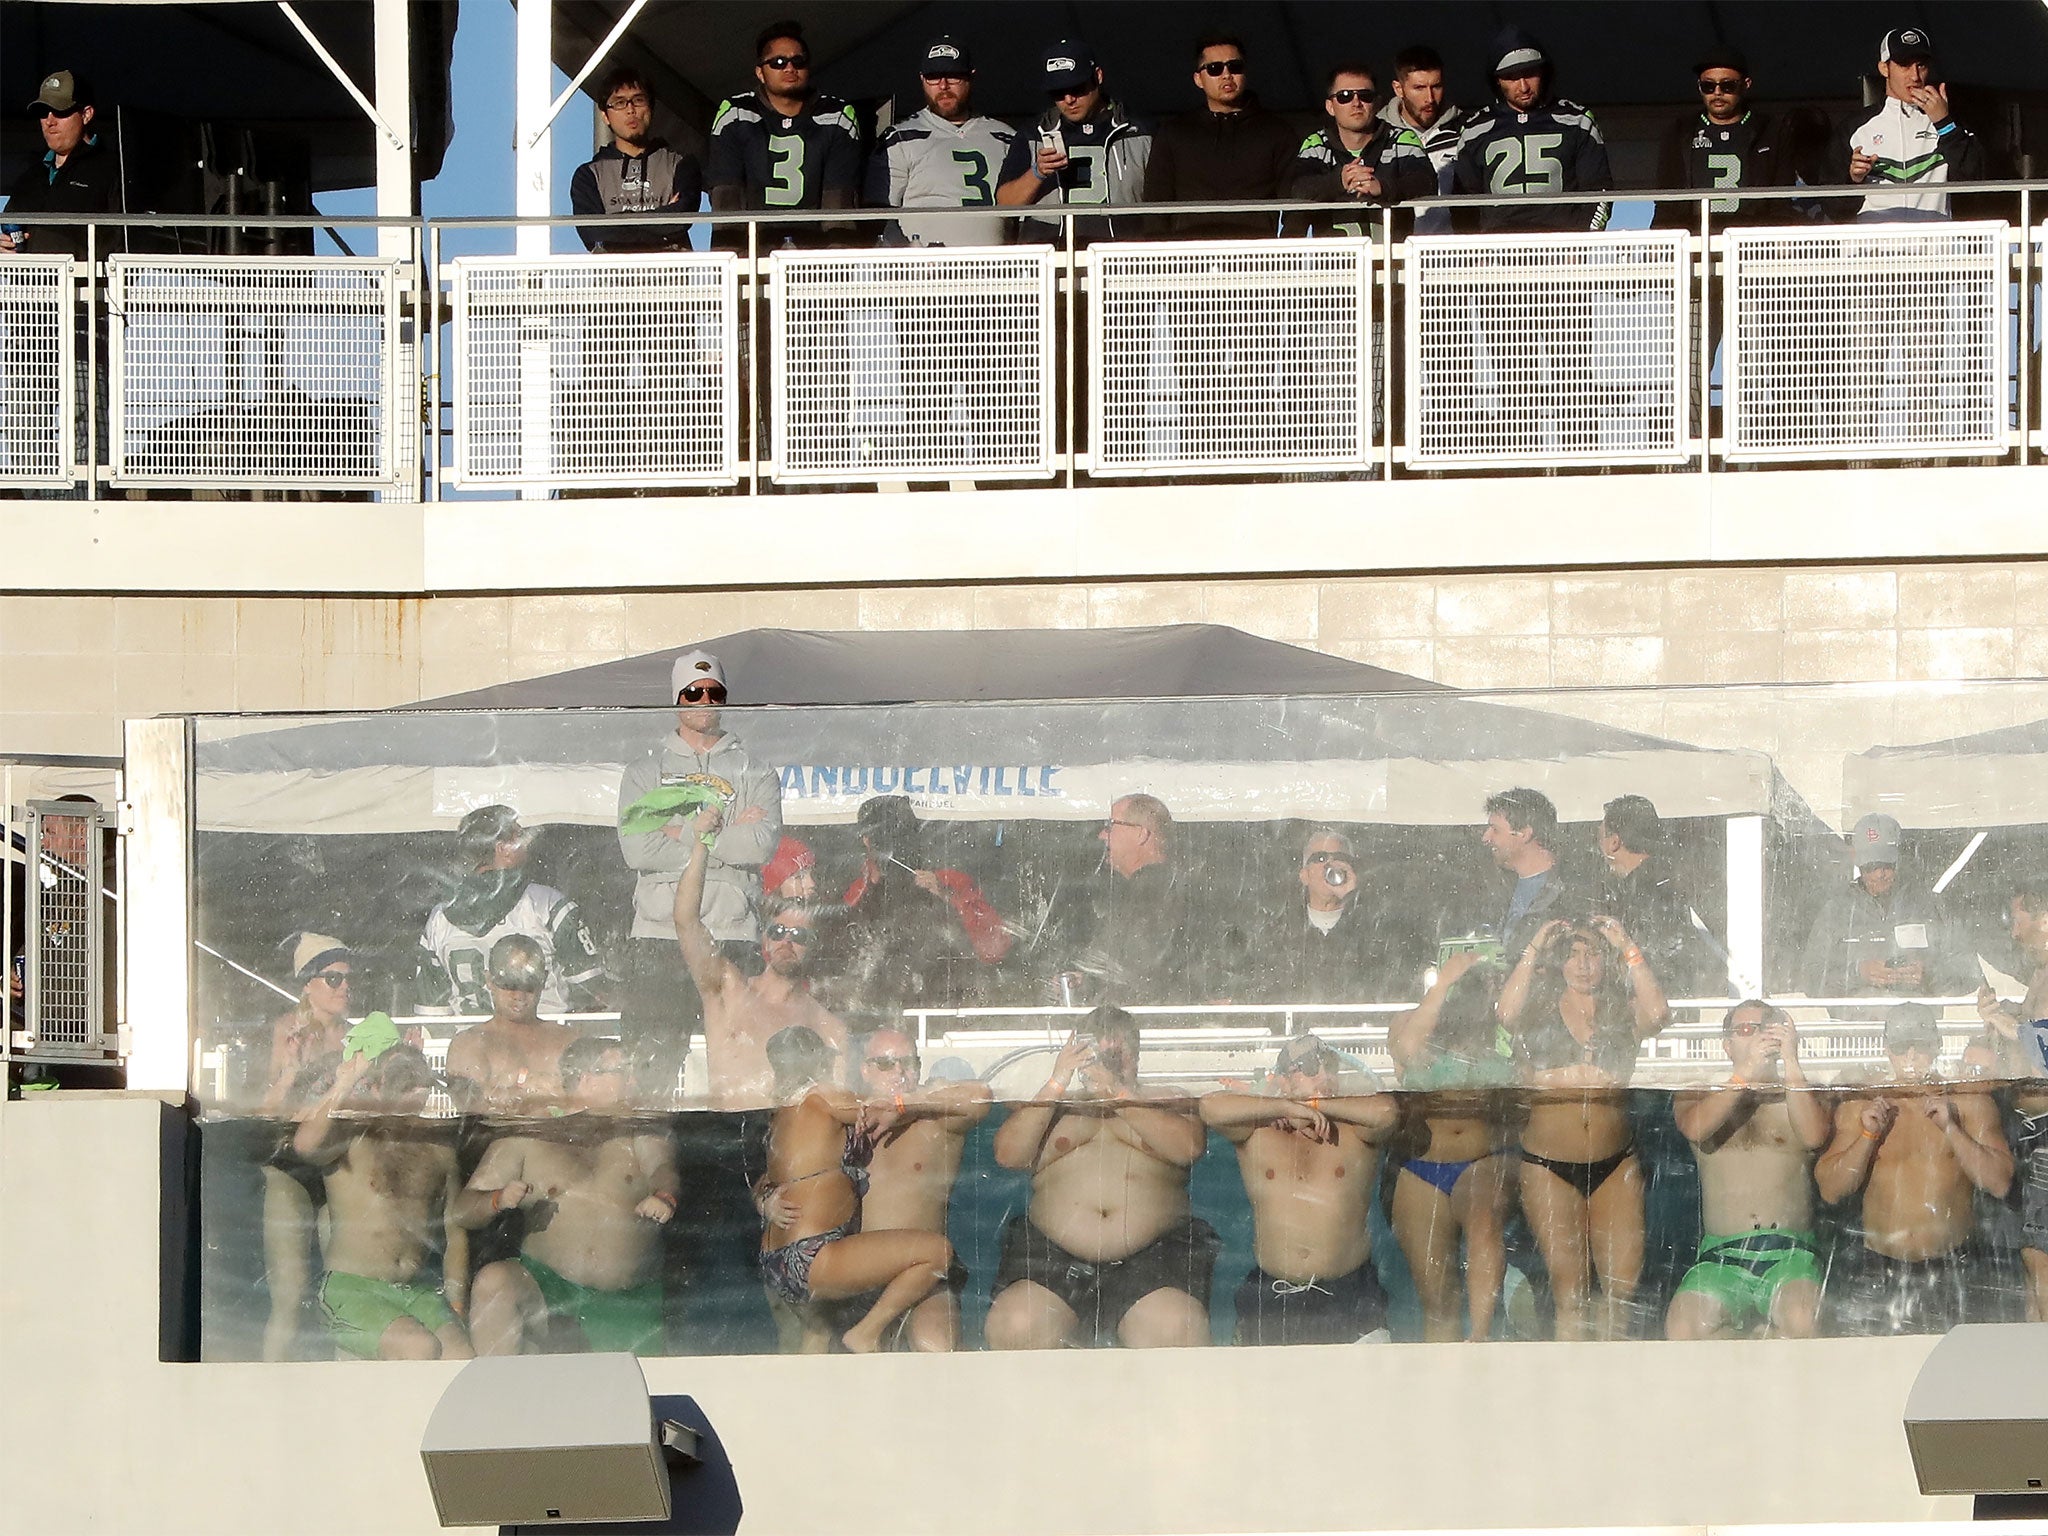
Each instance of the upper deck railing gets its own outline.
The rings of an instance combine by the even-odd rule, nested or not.
[[[896,209],[606,219],[606,231],[705,226],[743,234],[743,249],[533,254],[575,219],[271,220],[279,229],[375,228],[383,255],[148,255],[122,250],[124,231],[248,229],[247,217],[98,220],[84,257],[17,255],[1,263],[0,491],[213,489],[438,499],[446,495],[586,493],[1296,475],[1393,479],[1412,475],[1935,459],[2027,462],[2040,445],[2033,311],[2041,254],[2031,182],[1972,184],[1969,195],[2004,194],[2018,220],[1827,223],[1801,219],[1823,194],[1809,188],[1745,191],[1743,200],[1784,206],[1784,225],[1727,227],[1697,194],[1643,195],[1698,208],[1694,228],[1414,235],[1415,215],[1444,207],[1477,214],[1486,201],[1439,198],[1397,208],[1356,236],[1082,241],[1093,208],[1011,210],[1054,239],[978,249],[876,245]],[[1258,210],[1331,219],[1331,204],[1261,203],[1117,208],[1119,229],[1153,215]],[[1568,218],[1592,196],[1514,199]],[[82,219],[21,215],[30,229]]]

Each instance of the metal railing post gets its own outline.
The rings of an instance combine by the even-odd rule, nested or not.
[[[422,377],[419,382],[420,403],[425,416],[426,479],[423,499],[437,503],[441,498],[442,409],[441,398],[445,364],[440,322],[440,232],[438,224],[424,219],[422,230],[427,266],[423,286],[423,335],[421,339]]]
[[[746,402],[749,452],[748,495],[760,495],[761,453],[760,370],[765,349],[761,347],[760,324],[760,287],[762,279],[759,257],[758,223],[750,218],[746,223],[748,258],[748,316],[746,358],[747,395]]]
[[[74,420],[64,424],[65,433],[76,441],[75,412],[82,407],[85,417],[86,496],[88,501],[97,501],[99,494],[98,456],[100,383],[99,332],[95,303],[98,290],[97,225],[89,223],[86,227],[87,247],[84,305],[86,341],[86,363],[84,375],[84,400],[74,407]],[[109,383],[107,395],[110,420],[116,406]]]
[[[1077,485],[1078,446],[1076,433],[1079,414],[1075,392],[1077,383],[1077,316],[1082,299],[1074,218],[1071,207],[1063,202],[1061,206],[1066,264],[1067,299],[1064,316],[1065,326],[1064,370],[1065,390],[1065,472],[1067,488],[1072,489]]]
[[[1696,267],[1697,322],[1699,339],[1693,362],[1698,371],[1698,430],[1700,446],[1700,473],[1711,476],[1713,452],[1712,374],[1713,370],[1713,266],[1714,258],[1711,221],[1711,199],[1702,194],[1699,203],[1699,258]],[[1727,401],[1724,376],[1723,418],[1726,419]]]
[[[2035,239],[2031,214],[2030,189],[2023,187],[2020,193],[2020,217],[2018,263],[2018,331],[2014,365],[2017,374],[2019,461],[2022,466],[2032,463],[2035,439],[2032,418],[2033,375],[2036,357],[2032,333],[2032,291],[2035,269]]]

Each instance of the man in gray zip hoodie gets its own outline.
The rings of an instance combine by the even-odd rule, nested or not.
[[[620,845],[626,864],[638,872],[620,1031],[644,1073],[645,1086],[658,1092],[673,1088],[693,1030],[702,1022],[701,1002],[688,974],[674,933],[674,893],[690,857],[688,822],[698,804],[679,805],[650,830],[640,830],[659,815],[637,804],[660,791],[699,787],[716,794],[724,808],[724,826],[711,844],[701,915],[711,934],[744,968],[758,965],[755,905],[761,894],[759,872],[782,837],[779,780],[772,768],[755,764],[738,738],[722,728],[720,707],[727,699],[725,673],[716,655],[697,649],[678,658],[672,668],[672,694],[677,705],[677,730],[623,772],[619,797]]]

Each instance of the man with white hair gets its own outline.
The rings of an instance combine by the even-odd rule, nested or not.
[[[675,891],[691,855],[689,818],[714,799],[723,812],[721,828],[710,845],[701,912],[703,926],[739,965],[757,964],[755,905],[761,894],[759,873],[782,838],[779,780],[771,768],[755,763],[740,740],[722,725],[721,710],[728,697],[725,671],[716,655],[698,648],[676,658],[669,692],[677,707],[677,728],[621,776],[618,837],[625,862],[637,872],[620,1032],[652,1089],[671,1089],[703,1011],[675,937]]]

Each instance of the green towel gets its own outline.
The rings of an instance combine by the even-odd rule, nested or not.
[[[374,1060],[401,1042],[399,1032],[390,1016],[382,1011],[375,1011],[350,1028],[345,1037],[342,1052],[344,1060],[359,1055],[368,1060]]]
[[[708,785],[694,783],[656,787],[625,808],[620,821],[621,832],[640,835],[658,831],[677,815],[693,814],[699,807],[724,804],[724,797]]]

